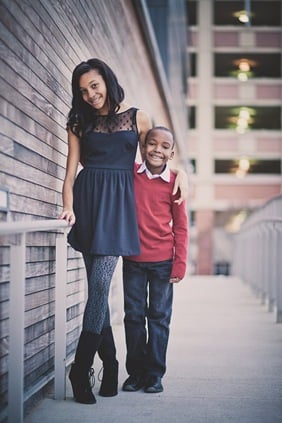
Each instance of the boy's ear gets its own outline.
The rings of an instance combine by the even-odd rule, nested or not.
[[[169,159],[172,160],[174,156],[174,151],[172,151],[170,155]]]

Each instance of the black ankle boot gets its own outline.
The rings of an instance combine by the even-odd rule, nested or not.
[[[89,332],[82,331],[79,340],[75,356],[75,361],[72,365],[69,375],[69,378],[71,382],[74,397],[76,401],[85,404],[92,404],[96,403],[96,399],[92,391],[89,379],[89,374],[93,361],[95,353],[98,349],[103,336]]]
[[[69,379],[70,379],[73,391],[73,395],[76,401],[80,403],[87,404],[96,404],[96,399],[92,391],[89,379],[89,374],[82,369],[76,363],[72,363],[69,375]]]
[[[103,338],[99,348],[98,353],[100,357],[103,362],[103,376],[101,386],[99,392],[99,396],[109,397],[116,396],[118,392],[118,368],[119,364],[116,358],[116,350],[112,330],[111,326],[103,329],[102,334]]]
[[[109,397],[116,396],[118,393],[118,363],[116,360],[116,363],[110,368],[103,368],[103,376],[102,381],[99,392],[99,395],[105,397]]]

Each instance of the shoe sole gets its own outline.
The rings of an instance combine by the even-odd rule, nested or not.
[[[159,393],[163,392],[163,387],[162,389],[146,388],[144,390],[145,393]]]
[[[142,386],[138,387],[139,388],[135,388],[128,386],[127,387],[123,387],[122,390],[126,392],[136,392],[140,390],[141,388],[142,390]]]

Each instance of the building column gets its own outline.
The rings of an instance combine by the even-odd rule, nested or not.
[[[196,265],[196,274],[204,275],[208,275],[213,274],[213,258],[212,256],[213,238],[214,212],[211,210],[202,210],[196,212],[195,217],[195,222],[197,230],[197,252],[198,250]]]
[[[198,133],[197,158],[197,172],[198,182],[196,193],[196,225],[198,237],[197,241],[198,247],[197,265],[196,263],[197,274],[213,274],[212,254],[213,246],[212,240],[213,228],[213,212],[212,210],[214,202],[213,175],[213,141],[212,136],[214,123],[213,122],[213,93],[212,89],[213,77],[213,54],[212,21],[212,2],[208,0],[199,0],[198,8],[199,16],[199,28],[198,35],[199,39],[198,50],[198,100],[196,118],[196,126]]]

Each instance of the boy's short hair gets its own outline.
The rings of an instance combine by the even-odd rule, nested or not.
[[[172,149],[174,146],[174,142],[175,144],[173,134],[171,130],[164,126],[158,125],[160,126],[155,126],[150,129],[147,133],[145,137],[144,144],[145,146],[147,142],[147,141],[151,134],[154,130],[162,130],[167,132],[171,134],[173,140]]]

